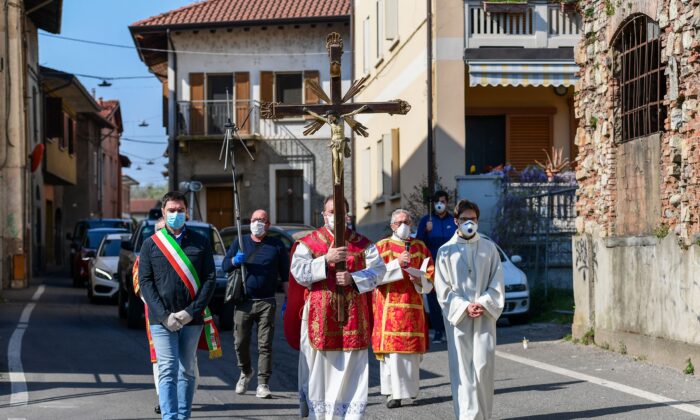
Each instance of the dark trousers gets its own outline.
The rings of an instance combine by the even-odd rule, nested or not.
[[[236,306],[234,317],[234,336],[235,348],[239,369],[246,374],[250,374],[251,368],[250,346],[253,324],[257,322],[258,362],[258,384],[267,384],[271,373],[272,359],[272,345],[273,341],[276,306],[274,297],[267,300],[248,300]]]
[[[436,331],[445,332],[445,328],[443,318],[442,310],[437,300],[435,289],[427,295],[428,304],[430,312],[429,315],[430,324],[430,328]]]

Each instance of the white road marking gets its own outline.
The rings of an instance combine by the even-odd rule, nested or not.
[[[9,378],[11,385],[10,406],[22,405],[26,405],[28,401],[28,394],[25,375],[23,369],[21,358],[22,352],[22,342],[23,336],[27,328],[31,314],[37,302],[45,290],[45,286],[41,285],[37,289],[31,299],[31,302],[26,305],[22,312],[17,326],[11,336],[8,346],[8,362]]]
[[[646,399],[653,402],[665,404],[669,406],[700,417],[700,407],[685,403],[640,389],[571,370],[530,359],[499,351],[496,351],[496,355],[502,358],[561,375],[584,381],[612,389],[638,397]]]

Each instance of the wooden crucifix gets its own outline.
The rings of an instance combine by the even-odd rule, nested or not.
[[[261,104],[261,117],[265,119],[299,116],[312,116],[313,118],[305,128],[304,135],[311,135],[327,124],[331,127],[331,138],[330,145],[332,157],[334,217],[334,247],[341,247],[345,245],[346,215],[344,200],[344,159],[351,156],[349,141],[344,134],[344,124],[347,123],[356,134],[367,137],[368,133],[366,127],[352,117],[357,114],[377,113],[402,114],[408,113],[411,107],[408,103],[402,100],[383,102],[352,103],[348,102],[362,90],[368,77],[354,81],[345,95],[341,97],[341,62],[343,51],[343,43],[340,34],[333,32],[326,37],[326,47],[330,61],[331,91],[330,98],[315,80],[306,80],[308,87],[326,104],[287,104],[268,102]],[[341,324],[346,321],[344,288],[338,286],[336,295],[337,301],[337,319]],[[345,271],[345,262],[336,264],[336,271]]]

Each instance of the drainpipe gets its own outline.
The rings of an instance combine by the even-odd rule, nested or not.
[[[433,44],[432,33],[433,29],[432,18],[433,20],[432,9],[432,0],[427,0],[427,137],[428,181],[429,198],[431,201],[434,194],[435,182],[435,161],[433,121],[433,76],[432,78]]]
[[[3,76],[3,91],[4,95],[3,102],[3,112],[0,118],[4,118],[4,122],[2,129],[0,144],[0,169],[4,168],[8,159],[8,148],[10,143],[9,124],[9,119],[11,107],[11,83],[9,57],[10,59],[9,23],[9,0],[4,0],[3,5],[3,28],[2,32],[4,40],[3,44],[3,55],[0,59],[0,70]]]
[[[169,95],[169,117],[168,121],[169,129],[169,152],[171,164],[169,170],[170,186],[170,190],[176,190],[178,185],[178,151],[177,137],[179,113],[177,107],[177,58],[171,35],[170,29],[166,30],[168,42],[170,52],[167,54],[172,55],[173,83],[168,84],[169,90],[172,89],[172,95]]]

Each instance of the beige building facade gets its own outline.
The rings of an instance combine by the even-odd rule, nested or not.
[[[353,79],[369,76],[363,92],[354,99],[360,101],[407,100],[412,108],[406,116],[371,115],[359,118],[369,129],[369,138],[354,138],[354,206],[359,230],[374,239],[388,234],[388,218],[397,207],[428,208],[413,201],[433,179],[433,190],[440,184],[447,189],[453,204],[457,188],[455,176],[486,174],[495,167],[509,164],[519,171],[546,159],[545,151],[554,146],[573,161],[576,152],[573,143],[576,125],[573,115],[573,87],[578,69],[573,60],[573,48],[581,32],[579,13],[542,1],[531,1],[521,11],[485,10],[481,1],[432,0],[428,1],[361,0],[354,2],[353,23],[355,51]]]

